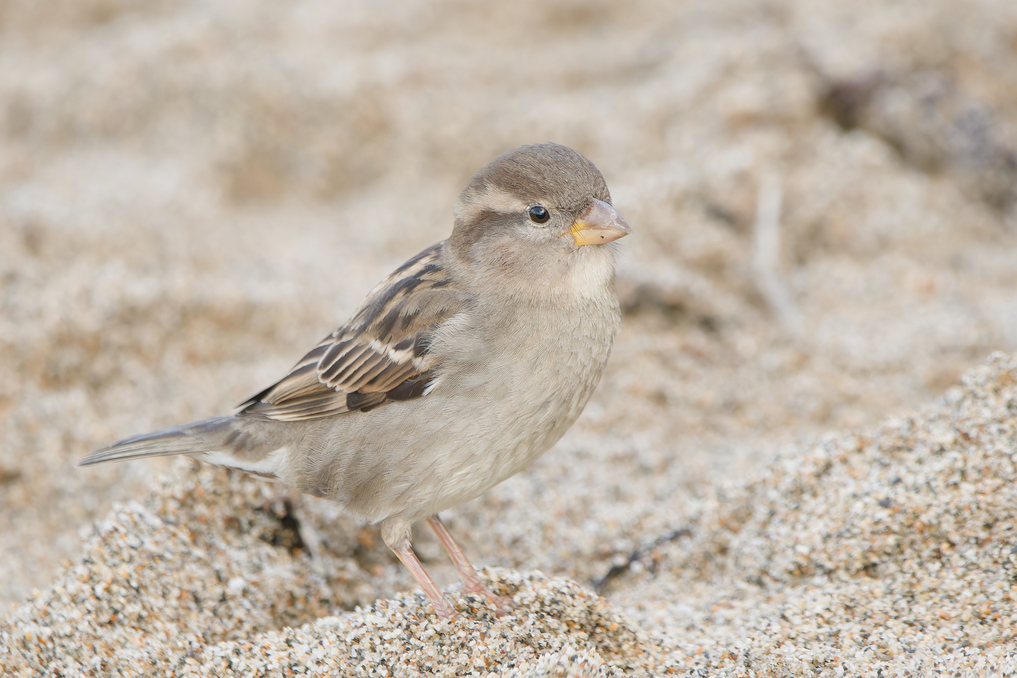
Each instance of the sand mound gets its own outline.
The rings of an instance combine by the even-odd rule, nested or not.
[[[693,670],[750,675],[913,675],[1016,671],[1017,599],[1017,356],[995,354],[987,365],[971,373],[936,407],[868,434],[843,435],[771,463],[760,478],[743,487],[714,490],[684,537],[649,551],[613,580],[631,579],[615,605],[568,581],[504,570],[486,571],[494,590],[513,599],[513,613],[500,618],[479,601],[450,591],[459,616],[439,622],[421,595],[401,594],[337,616],[324,616],[354,599],[366,575],[356,564],[294,548],[299,521],[273,510],[267,486],[233,473],[181,463],[184,478],[163,484],[148,501],[117,507],[85,543],[84,555],[48,588],[14,610],[1,626],[3,675],[146,675],[167,670],[176,675],[533,675],[646,675]]]
[[[342,568],[276,544],[280,523],[265,506],[260,486],[238,475],[194,466],[184,481],[162,487],[148,502],[117,507],[85,544],[85,555],[52,586],[15,610],[0,630],[0,665],[3,675],[149,675],[169,670],[179,675],[260,675],[292,672],[316,675],[457,674],[515,671],[512,675],[568,675],[580,669],[584,675],[625,675],[658,664],[642,630],[598,596],[570,582],[498,570],[488,572],[494,591],[513,599],[514,613],[500,618],[481,601],[453,594],[458,618],[439,621],[423,595],[403,594],[336,617],[326,616],[365,575],[354,566]]]
[[[648,560],[647,589],[626,598],[644,610],[646,626],[663,625],[654,634],[686,655],[681,666],[768,669],[775,675],[920,675],[974,670],[1017,671],[1012,656],[1017,649],[1017,466],[1017,357],[995,354],[988,364],[963,377],[963,386],[951,389],[941,405],[866,434],[841,435],[769,465],[763,477],[740,490],[715,493],[687,539]]]

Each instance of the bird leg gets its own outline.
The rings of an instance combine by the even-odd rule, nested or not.
[[[450,618],[452,613],[450,608],[434,582],[426,572],[413,550],[408,533],[403,536],[391,542],[385,538],[386,543],[389,547],[410,572],[429,599],[436,613],[442,618]],[[383,529],[383,538],[388,536]]]
[[[464,583],[464,590],[468,593],[482,596],[497,609],[499,615],[506,613],[510,603],[508,599],[497,596],[490,591],[481,580],[476,571],[437,514],[425,519],[439,539],[454,563]]]

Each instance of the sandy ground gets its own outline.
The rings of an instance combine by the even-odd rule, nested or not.
[[[1017,598],[1017,355],[998,354],[951,389],[941,404],[872,431],[832,436],[805,450],[774,460],[752,482],[712,487],[688,524],[635,552],[604,584],[613,603],[570,581],[494,568],[484,573],[496,594],[512,598],[511,611],[501,618],[483,601],[451,590],[457,614],[450,620],[437,619],[423,594],[399,594],[336,616],[327,616],[361,597],[370,577],[351,559],[338,558],[327,548],[295,548],[262,482],[186,461],[145,502],[118,506],[86,539],[82,556],[0,623],[0,667],[5,675],[515,675],[761,675],[765,676],[1010,675],[1016,672]],[[654,510],[675,515],[685,507],[666,500],[651,503]],[[563,537],[546,533],[546,550]],[[303,528],[323,525],[310,515]]]
[[[1012,359],[988,354],[1017,348],[1017,5],[1007,0],[896,2],[788,1],[489,3],[400,1],[383,12],[370,2],[30,2],[0,1],[0,576],[0,599],[15,605],[4,624],[1,660],[11,670],[43,669],[55,654],[75,673],[110,673],[106,648],[130,646],[122,665],[220,671],[228,655],[285,664],[283,647],[320,647],[326,658],[378,667],[380,657],[405,656],[407,674],[426,666],[400,643],[421,635],[442,669],[590,674],[691,669],[765,675],[1005,668],[1000,657],[1012,651],[1010,455],[1014,454]],[[219,413],[269,384],[351,312],[365,292],[403,259],[449,234],[451,205],[472,171],[509,147],[545,139],[573,145],[603,169],[619,210],[633,226],[618,276],[625,323],[603,384],[577,426],[533,468],[447,516],[450,527],[522,611],[513,621],[491,619],[466,600],[460,627],[433,627],[410,579],[369,527],[284,489],[169,460],[79,470],[76,460],[116,438]],[[443,586],[457,580],[435,541],[420,531],[419,554]]]

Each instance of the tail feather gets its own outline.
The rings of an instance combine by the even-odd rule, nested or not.
[[[187,424],[121,440],[108,447],[93,453],[80,461],[78,466],[85,466],[112,461],[120,461],[146,457],[163,456],[182,454],[208,454],[220,451],[231,429],[230,422],[233,417],[220,417]]]

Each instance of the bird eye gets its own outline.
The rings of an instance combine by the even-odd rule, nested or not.
[[[550,218],[550,214],[547,209],[540,205],[536,205],[529,208],[528,213],[531,220],[536,223],[546,223]]]

